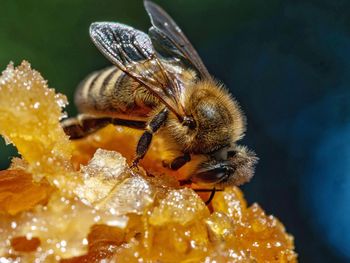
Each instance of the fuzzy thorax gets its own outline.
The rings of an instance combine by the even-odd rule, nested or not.
[[[201,81],[191,86],[187,87],[182,99],[182,103],[186,111],[186,115],[192,117],[195,122],[194,128],[186,126],[179,122],[178,118],[171,113],[166,124],[168,135],[185,151],[195,153],[210,153],[219,149],[233,145],[236,141],[242,137],[245,130],[245,119],[237,102],[231,96],[226,89],[214,81]]]

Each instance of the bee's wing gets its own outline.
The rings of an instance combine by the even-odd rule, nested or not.
[[[160,7],[154,3],[148,0],[144,0],[144,6],[150,17],[153,27],[150,28],[149,34],[156,50],[161,56],[167,58],[176,57],[178,58],[187,64],[190,64],[199,74],[199,78],[211,78],[209,73],[198,54],[187,38],[179,27],[171,17]]]
[[[176,74],[166,70],[156,55],[151,41],[147,34],[126,25],[118,23],[106,22],[97,22],[90,25],[90,35],[94,43],[97,47],[113,64],[147,88],[167,106],[180,120],[184,115],[184,109],[180,102],[180,94],[183,84],[179,78],[178,80]]]

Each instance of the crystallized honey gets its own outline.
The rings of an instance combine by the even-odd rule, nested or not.
[[[286,233],[284,227],[275,217],[267,215],[256,203],[249,207],[238,187],[229,187],[217,193],[209,206],[205,206],[206,195],[199,196],[193,189],[179,186],[178,180],[191,172],[191,164],[187,164],[178,172],[170,171],[162,167],[162,160],[168,157],[162,140],[156,137],[139,169],[130,169],[129,164],[134,155],[135,147],[141,132],[119,127],[109,126],[81,140],[71,142],[64,133],[59,122],[62,117],[62,108],[67,102],[65,97],[48,88],[47,83],[38,72],[32,70],[26,61],[18,67],[8,66],[0,78],[0,134],[16,146],[22,158],[14,159],[10,168],[0,172],[0,262],[102,262],[182,262],[296,262],[292,236]]]

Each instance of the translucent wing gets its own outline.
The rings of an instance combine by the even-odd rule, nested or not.
[[[191,65],[199,74],[199,78],[210,78],[210,74],[204,65],[198,54],[187,38],[182,31],[171,17],[160,7],[154,3],[148,0],[144,0],[145,8],[149,15],[153,26],[150,30],[149,34],[156,50],[162,56],[166,58],[175,57],[179,58],[187,64]]]
[[[156,55],[150,38],[144,33],[124,24],[108,22],[95,22],[90,27],[90,35],[92,40],[97,47],[113,64],[147,88],[157,97],[173,112],[177,115],[180,120],[184,115],[184,110],[180,102],[178,91],[182,89],[183,84],[176,74],[170,71],[165,69],[164,65],[160,62]]]

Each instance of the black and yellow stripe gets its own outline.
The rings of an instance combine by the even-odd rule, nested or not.
[[[112,99],[116,99],[116,90],[123,88],[120,84],[125,77],[125,73],[120,70],[114,66],[102,70],[94,72],[82,81],[78,87],[75,98],[75,102],[81,112],[88,113],[95,113],[100,112],[102,113],[106,111],[106,109],[110,109],[111,102]]]
[[[145,87],[139,82],[121,70],[114,66],[112,66],[92,73],[79,84],[75,96],[75,103],[79,111],[84,114],[93,115],[97,117],[104,117],[108,116],[112,118],[130,119],[135,120],[144,121],[150,112],[159,105],[159,100]]]

